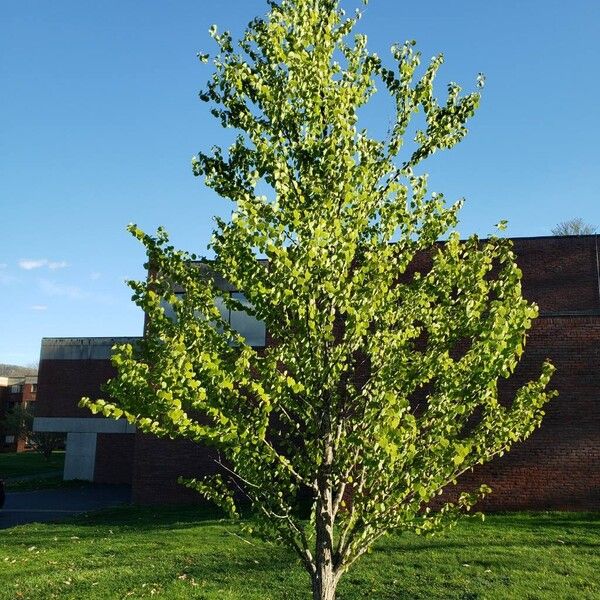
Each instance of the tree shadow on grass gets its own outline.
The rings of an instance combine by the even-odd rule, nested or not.
[[[208,505],[144,507],[133,505],[128,505],[81,514],[64,523],[80,526],[116,526],[135,531],[142,531],[164,529],[169,529],[176,525],[178,528],[195,527],[212,524],[218,521],[229,520],[225,514],[215,506]]]
[[[533,512],[529,513],[509,513],[495,514],[487,519],[495,525],[501,525],[504,521],[512,529],[516,528],[537,530],[542,529],[563,528],[568,527],[573,529],[580,528],[589,532],[590,527],[600,531],[600,512]]]
[[[405,544],[387,544],[383,547],[376,547],[373,553],[390,554],[417,554],[428,553],[443,550],[457,550],[472,551],[477,549],[489,552],[490,551],[499,550],[503,552],[510,549],[528,548],[532,550],[536,548],[546,550],[553,547],[562,549],[571,547],[596,549],[600,550],[600,539],[597,543],[578,540],[565,541],[558,538],[554,541],[545,538],[538,541],[529,539],[499,539],[495,543],[487,542],[474,543],[469,541],[461,542],[444,542],[439,540],[417,545]]]
[[[416,537],[409,534],[388,537],[375,547],[375,551],[384,553],[405,552],[420,553],[438,550],[458,550],[502,548],[530,548],[571,547],[600,549],[600,513],[507,513],[502,515],[495,515],[487,519],[485,523],[476,524],[468,523],[434,537]]]

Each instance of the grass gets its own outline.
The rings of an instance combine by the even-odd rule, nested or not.
[[[6,479],[9,478],[30,477],[63,469],[65,452],[54,452],[48,460],[40,453],[32,451],[19,453],[0,453],[0,478]]]
[[[241,539],[237,525],[217,518],[205,509],[161,509],[121,508],[85,516],[64,524],[33,524],[0,531],[0,598],[61,599],[152,598],[220,600],[297,600],[310,597],[307,577],[289,552],[261,541]],[[573,513],[491,515],[484,522],[469,520],[442,536],[424,539],[412,535],[388,536],[343,578],[339,588],[339,600],[387,599],[502,600],[567,599],[590,600],[600,598],[600,515]]]

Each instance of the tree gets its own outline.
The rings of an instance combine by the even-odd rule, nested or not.
[[[574,218],[557,224],[551,231],[553,235],[560,236],[568,236],[587,235],[594,234],[597,228],[584,222],[582,218]]]
[[[26,440],[34,449],[42,454],[46,459],[50,459],[51,453],[64,445],[64,434],[49,432],[38,432],[33,430],[33,425],[34,415],[28,407],[19,403],[14,405],[12,409],[8,412],[2,424],[5,431],[10,432],[18,439]]]
[[[185,482],[235,515],[237,498],[247,497],[257,514],[258,532],[293,548],[310,576],[315,600],[333,599],[340,576],[382,536],[393,529],[430,533],[452,523],[489,490],[486,486],[432,502],[464,472],[499,455],[530,434],[541,422],[552,366],[544,364],[540,377],[521,388],[508,406],[499,401],[497,382],[514,371],[537,308],[522,298],[520,276],[509,240],[493,237],[485,243],[473,236],[463,243],[454,231],[442,245],[435,242],[455,226],[462,201],[448,206],[441,194],[427,194],[427,177],[414,171],[425,158],[462,140],[481,97],[477,91],[462,96],[460,86],[451,82],[444,105],[434,99],[433,82],[443,58],[437,55],[419,76],[420,57],[412,42],[393,46],[394,69],[367,50],[365,35],[349,37],[361,14],[346,17],[338,0],[270,0],[270,14],[251,22],[237,50],[228,32],[210,31],[218,46],[212,77],[201,97],[224,126],[241,132],[227,151],[217,148],[193,158],[193,172],[235,206],[230,221],[218,219],[211,245],[215,259],[206,260],[173,248],[164,229],[152,237],[133,225],[129,229],[145,246],[152,275],[147,282],[130,282],[134,300],[148,315],[146,335],[138,346],[118,345],[112,358],[119,374],[107,385],[108,400],[82,400],[82,404],[113,418],[125,417],[143,432],[196,441],[216,448],[221,472],[216,476]],[[358,125],[358,112],[374,94],[379,81],[388,92],[396,110],[386,139],[376,139]],[[250,347],[221,315],[219,304],[263,320],[274,342],[263,350]],[[412,149],[405,150],[403,139],[416,112],[425,115]],[[312,502],[308,526],[297,513],[298,497],[307,489]],[[220,277],[245,294],[249,302],[243,304],[221,290]],[[430,256],[430,268],[412,274],[415,257]],[[172,305],[176,319],[164,312],[165,303]],[[173,286],[181,286],[186,295],[175,295]]]
[[[20,404],[15,404],[5,415],[4,419],[2,421],[2,428],[8,433],[15,436],[15,440],[26,440],[29,432],[32,431],[33,417],[27,408]]]

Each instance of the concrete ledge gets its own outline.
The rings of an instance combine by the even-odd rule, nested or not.
[[[112,347],[116,344],[123,344],[127,343],[134,344],[143,339],[139,337],[92,337],[88,338],[42,338],[40,360],[83,360],[87,359],[104,360],[110,359],[112,352]]]
[[[134,425],[130,425],[125,419],[116,420],[107,418],[96,418],[92,417],[86,418],[52,417],[34,417],[33,430],[41,432],[73,433],[135,433],[136,429]]]

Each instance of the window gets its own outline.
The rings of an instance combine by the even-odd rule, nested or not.
[[[256,347],[264,347],[266,343],[266,328],[264,323],[242,310],[230,310],[225,304],[223,298],[216,298],[215,303],[221,314],[224,321],[228,322],[230,326],[243,336],[248,345]],[[245,306],[251,306],[244,294],[240,292],[223,292],[224,295],[229,293],[232,298]],[[163,303],[165,315],[171,319],[175,319],[175,314],[173,308],[167,303]],[[176,296],[183,296],[179,292]]]
[[[36,393],[37,391],[37,384],[31,384],[31,393]]]
[[[217,298],[215,302],[223,318],[230,326],[244,337],[247,344],[254,347],[264,347],[266,343],[266,330],[264,322],[260,321],[242,310],[234,310],[227,307],[223,299]],[[239,292],[229,292],[231,298],[243,305],[250,307],[250,303],[243,293]]]
[[[11,393],[16,394],[21,393],[22,391],[22,386],[21,384],[11,385]]]
[[[248,345],[258,347],[265,347],[266,330],[264,322],[260,321],[242,310],[229,310],[229,322],[232,328],[242,335]],[[243,293],[237,292],[231,292],[231,297],[243,305],[250,307],[251,305]]]

